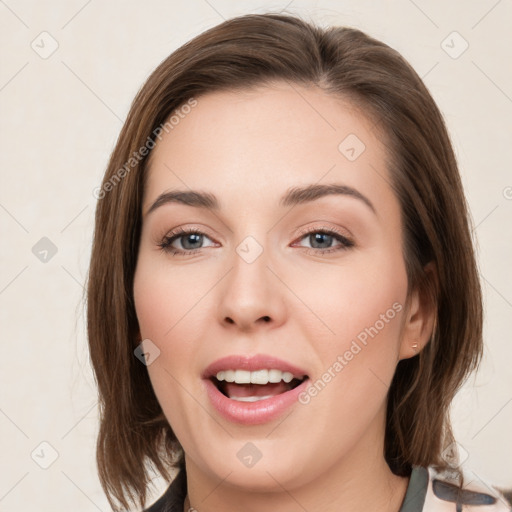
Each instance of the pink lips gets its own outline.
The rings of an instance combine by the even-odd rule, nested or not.
[[[287,409],[297,402],[299,396],[308,385],[308,379],[293,389],[266,399],[255,402],[243,402],[232,400],[219,391],[211,378],[220,371],[231,370],[240,370],[255,371],[263,369],[275,369],[292,373],[295,377],[300,378],[307,375],[305,371],[285,361],[271,356],[264,355],[246,356],[238,355],[223,358],[216,361],[207,367],[202,375],[208,396],[213,406],[223,417],[232,422],[244,425],[252,425],[263,424],[279,417]]]

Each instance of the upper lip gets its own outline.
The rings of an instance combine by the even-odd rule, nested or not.
[[[221,358],[213,362],[203,371],[202,378],[208,379],[217,375],[218,371],[235,370],[240,370],[255,371],[265,369],[275,369],[291,373],[296,378],[301,378],[308,375],[306,371],[288,362],[273,356],[264,354],[258,354],[253,356],[243,355],[233,355]]]

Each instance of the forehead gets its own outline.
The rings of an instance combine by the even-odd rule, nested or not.
[[[166,189],[187,188],[210,190],[217,195],[242,194],[245,198],[261,199],[261,195],[279,194],[288,187],[323,182],[339,182],[376,196],[391,193],[387,177],[386,158],[386,145],[379,130],[365,114],[348,100],[325,92],[317,87],[306,87],[296,84],[276,83],[239,91],[222,91],[205,94],[196,98],[197,104],[174,118],[173,128],[163,135],[152,152],[145,189],[145,205]]]

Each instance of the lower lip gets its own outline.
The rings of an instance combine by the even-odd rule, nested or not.
[[[299,395],[306,389],[309,379],[304,380],[301,384],[291,390],[257,402],[242,402],[230,399],[218,390],[214,383],[209,379],[204,379],[207,393],[214,407],[223,417],[232,422],[244,425],[255,425],[269,422],[277,418],[283,414],[285,410],[289,408],[294,404],[298,402]]]

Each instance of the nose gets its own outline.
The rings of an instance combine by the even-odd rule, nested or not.
[[[232,266],[218,291],[219,304],[218,309],[219,321],[226,327],[247,332],[264,328],[272,329],[282,325],[285,320],[286,312],[285,300],[282,282],[277,278],[275,270],[269,268],[269,261],[265,248],[262,253],[253,261],[246,259],[235,252],[232,259]]]

